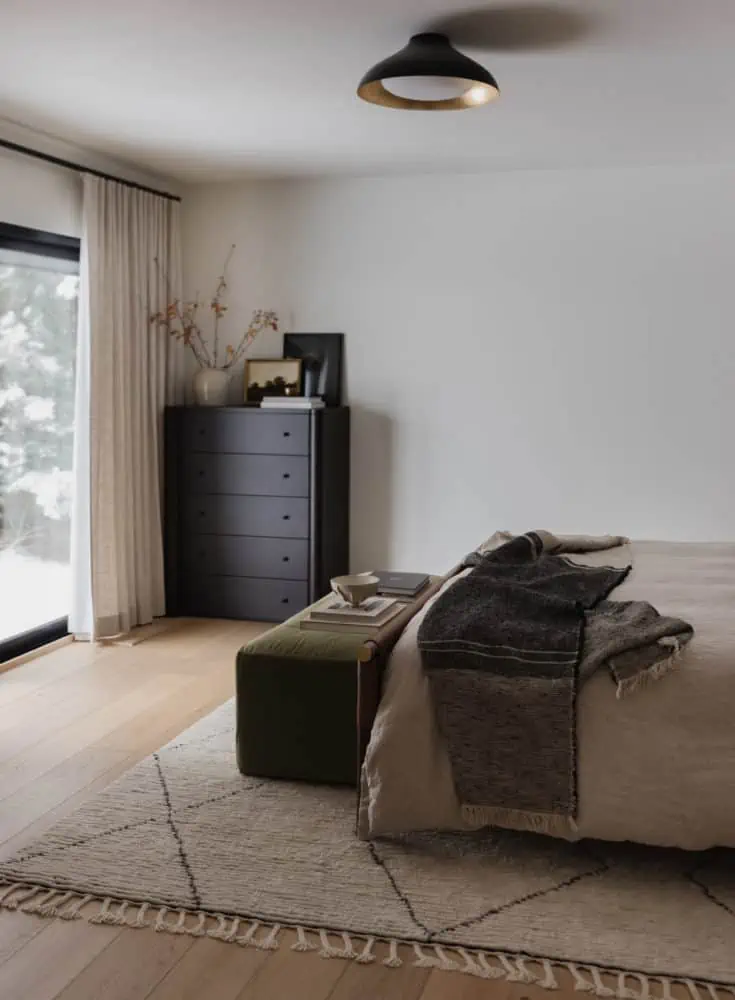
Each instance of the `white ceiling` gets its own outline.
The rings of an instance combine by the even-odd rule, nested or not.
[[[467,0],[63,0],[3,0],[0,9],[0,115],[181,180],[219,179],[248,174],[279,174],[622,165],[735,162],[735,0],[583,0],[479,3],[469,16]],[[453,41],[491,70],[501,86],[501,98],[487,107],[452,113],[401,112],[365,104],[354,96],[359,77],[374,63],[402,46],[411,33],[438,25],[448,28]]]

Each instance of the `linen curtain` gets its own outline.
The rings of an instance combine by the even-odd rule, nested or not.
[[[122,634],[165,613],[162,510],[163,482],[163,411],[166,404],[181,402],[184,352],[149,321],[151,314],[164,308],[180,291],[180,210],[177,202],[94,176],[84,174],[82,250],[78,336],[75,461],[75,497],[72,528],[72,570],[73,588],[70,630],[78,636],[96,639]]]

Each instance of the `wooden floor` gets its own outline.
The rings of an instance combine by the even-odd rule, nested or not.
[[[6,858],[92,794],[233,694],[235,650],[266,627],[243,622],[187,621],[134,646],[70,643],[0,675],[0,858]],[[291,951],[285,941],[277,952],[263,952],[211,940],[40,918],[0,910],[0,1000],[280,1000],[540,1000],[551,995],[535,987],[483,981],[454,973],[415,969],[408,963],[395,971],[378,964],[364,966]],[[566,982],[558,1000],[574,991]]]

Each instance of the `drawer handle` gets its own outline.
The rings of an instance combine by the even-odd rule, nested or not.
[[[282,560],[284,563],[288,563],[290,561],[290,557],[288,556],[284,556],[283,555]]]
[[[201,435],[199,436],[204,435],[205,431],[203,427],[201,427],[198,430],[198,434]]]
[[[200,469],[198,472],[199,477],[203,477],[204,475],[205,474],[203,469]]]
[[[197,514],[201,517],[205,516],[205,511],[203,510],[199,510]]]
[[[287,472],[283,474],[283,479],[288,480],[286,479],[290,479],[290,473]]]
[[[283,604],[287,604],[289,603],[289,599],[287,597],[283,597],[281,600],[282,605]]]
[[[288,431],[284,431],[283,434],[283,436],[287,438],[291,436],[290,432]]]
[[[282,517],[282,519],[286,521],[290,520],[290,515],[286,514],[285,513]]]

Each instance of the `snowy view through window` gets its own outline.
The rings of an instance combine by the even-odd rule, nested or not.
[[[78,263],[0,249],[0,641],[67,615],[70,601],[69,543],[74,415],[74,375],[78,281]]]

